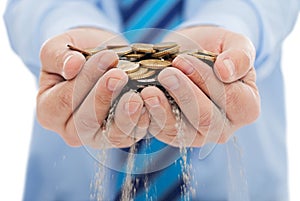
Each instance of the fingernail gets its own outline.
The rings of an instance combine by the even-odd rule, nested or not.
[[[98,68],[103,71],[105,71],[110,67],[111,67],[112,64],[115,63],[116,59],[116,55],[111,51],[106,51],[102,52],[100,57],[98,61]]]
[[[66,79],[70,79],[77,75],[85,61],[85,60],[84,56],[81,53],[77,52],[71,52],[64,55],[62,62],[62,76]]]
[[[124,105],[125,108],[124,108],[127,113],[131,115],[137,112],[137,111],[141,106],[141,104],[137,102],[129,102],[125,103],[125,107]]]
[[[107,88],[111,91],[116,91],[116,90],[121,88],[123,87],[125,83],[122,79],[114,78],[109,78],[106,84]]]
[[[182,55],[178,55],[174,60],[173,62],[177,64],[178,64],[178,66],[181,70],[181,71],[187,75],[189,75],[193,73],[194,72],[194,68],[192,67],[192,63],[187,59],[183,56]]]
[[[63,67],[62,71],[63,70],[62,74],[65,78],[66,73],[66,69],[65,69],[67,64],[69,61],[74,55],[72,54],[68,55],[66,55],[63,63]]]
[[[179,79],[174,75],[170,75],[166,77],[161,80],[161,84],[162,84],[167,88],[171,90],[175,90],[175,89],[179,88]]]
[[[223,62],[227,69],[228,73],[228,74],[227,78],[231,78],[234,74],[235,69],[234,62],[233,64],[232,60],[228,59],[224,59],[226,60],[223,60]]]
[[[156,107],[160,106],[160,101],[158,97],[152,97],[147,99],[146,98],[145,103],[151,107]]]

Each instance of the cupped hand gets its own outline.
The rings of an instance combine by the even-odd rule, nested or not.
[[[102,51],[94,55],[86,61],[85,57],[81,53],[68,49],[67,44],[83,49],[94,48],[105,42],[109,39],[114,38],[112,41],[116,44],[124,43],[123,39],[111,33],[102,30],[91,28],[79,28],[68,31],[45,42],[41,50],[40,56],[42,65],[39,90],[37,97],[37,117],[41,125],[60,134],[67,144],[74,146],[87,145],[98,148],[117,147],[127,147],[145,136],[149,121],[147,113],[143,107],[143,101],[138,94],[130,93],[125,94],[120,100],[116,108],[116,114],[108,130],[104,124],[112,103],[126,84],[128,80],[127,75],[121,70],[114,68],[118,61],[118,57],[114,52],[107,50]]]
[[[158,139],[173,146],[188,146],[197,147],[202,146],[210,142],[219,143],[225,143],[234,133],[238,129],[252,122],[258,117],[260,110],[260,98],[256,83],[256,76],[254,67],[255,51],[251,42],[246,38],[239,34],[234,33],[218,27],[202,27],[198,26],[181,30],[178,32],[193,41],[201,48],[217,53],[218,55],[213,68],[193,56],[187,55],[179,55],[173,61],[173,67],[165,69],[159,74],[158,79],[163,86],[175,100],[182,112],[182,121],[178,122],[172,111],[172,108],[165,96],[158,88],[152,87],[145,88],[141,93],[143,99],[151,117],[151,121],[149,131]],[[175,33],[169,39],[185,46],[182,42],[182,37],[176,37]],[[179,137],[178,131],[179,127],[182,131]]]

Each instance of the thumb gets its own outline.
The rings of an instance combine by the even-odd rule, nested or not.
[[[75,51],[70,50],[66,45],[71,43],[65,35],[60,35],[49,40],[44,43],[41,49],[40,53],[40,57],[42,65],[42,71],[49,73],[61,75],[64,79],[68,80],[74,78],[80,71],[82,67],[86,60],[84,56],[80,53]]]
[[[236,81],[245,76],[254,65],[255,55],[255,50],[251,42],[245,38],[238,36],[233,37],[235,38],[226,39],[229,41],[224,41],[224,48],[221,54],[217,58],[214,65],[214,69],[215,73],[220,80],[225,83],[230,83]]]

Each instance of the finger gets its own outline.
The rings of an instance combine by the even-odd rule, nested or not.
[[[114,121],[115,125],[118,129],[118,130],[127,135],[131,135],[134,134],[134,129],[136,126],[140,118],[142,109],[143,107],[143,101],[140,96],[136,93],[132,92],[128,92],[124,94],[120,100],[119,104],[117,106],[115,114],[115,119]],[[130,136],[133,137],[135,136]]]
[[[215,136],[216,139],[220,136],[228,122],[224,122],[224,116],[209,98],[202,91],[177,69],[173,68],[167,68],[161,72],[158,76],[159,81],[168,91],[175,100],[181,109],[181,110],[187,119],[195,129],[203,135],[208,136],[206,135]]]
[[[73,114],[66,123],[66,133],[70,136],[75,133],[79,136],[82,143],[90,145],[93,141],[94,136],[99,130],[108,114],[114,98],[119,94],[124,86],[127,82],[127,75],[122,71],[117,69],[113,69],[102,76],[94,87],[77,110]]]
[[[147,134],[150,122],[149,114],[145,106],[143,106],[141,113],[140,119],[139,120],[135,129],[134,138],[135,136],[135,142],[137,142],[144,138]]]
[[[150,134],[160,141],[170,145],[178,147],[179,146],[179,142],[177,134],[178,134],[178,126],[177,128],[179,122],[177,122],[169,102],[163,92],[156,87],[151,86],[145,88],[141,91],[141,95],[145,103],[145,105],[149,113],[150,117],[150,121],[149,130]]]
[[[231,121],[232,125],[238,126],[238,128],[244,125],[249,124],[256,120],[260,113],[260,96],[257,87],[255,83],[255,71],[252,67],[249,72],[246,76],[242,78],[244,82],[236,82],[227,86],[226,89],[226,96],[224,97],[226,101],[226,111],[227,118]]]
[[[163,92],[156,87],[151,86],[145,88],[141,91],[141,95],[145,103],[145,105],[151,117],[151,122],[150,131],[152,135],[156,136],[156,134],[159,134],[163,129],[167,136],[168,135],[176,136],[177,133],[175,125],[176,125],[176,120],[169,102],[165,96]]]
[[[254,64],[255,56],[255,50],[253,45],[250,40],[243,36],[238,34],[231,33],[227,33],[224,38],[223,46],[222,52],[218,55],[214,65],[214,70],[217,76],[222,82],[229,83],[233,82],[245,76]]]
[[[255,82],[255,71],[253,66],[247,74],[247,75],[242,78],[243,82],[240,81],[229,84],[225,84],[220,81],[216,77],[212,70],[208,65],[201,61],[191,56],[187,55],[180,55],[175,58],[172,64],[183,72],[186,73],[189,78],[223,111],[226,113],[227,117],[232,123],[236,124],[249,123],[256,119],[259,112],[259,97],[257,88]],[[192,70],[188,69],[191,68]]]
[[[217,76],[222,82],[229,83],[239,79],[244,76],[253,65],[255,58],[255,49],[253,45],[249,39],[239,34],[231,32],[225,29],[213,26],[199,26],[180,30],[179,32],[189,38],[193,38],[196,43],[201,47],[212,52],[219,53],[219,54],[215,63],[214,69]]]
[[[193,142],[195,136],[191,136],[196,133],[188,131],[183,133],[183,135],[179,136],[180,129],[184,129],[180,127],[182,123],[181,115],[179,109],[177,112],[177,119],[175,116],[175,111],[173,111],[171,106],[168,100],[162,91],[155,87],[147,87],[142,90],[141,95],[145,103],[147,109],[151,117],[151,123],[149,128],[149,132],[156,138],[161,141],[167,144],[178,147],[182,145],[186,146],[190,146]]]
[[[199,132],[189,123],[184,115],[179,112],[177,118],[175,118],[174,113],[171,108],[169,102],[162,91],[155,87],[146,87],[141,93],[142,97],[151,116],[151,123],[149,128],[149,132],[159,140],[167,144],[177,147],[199,147],[205,145],[203,144],[209,140],[211,141],[214,139],[210,139],[203,135]]]
[[[77,29],[72,29],[62,34],[52,38],[44,43],[41,49],[40,54],[41,61],[42,65],[42,71],[62,76],[64,79],[69,80],[75,77],[80,71],[83,65],[86,60],[82,54],[76,51],[70,50],[67,46],[68,44],[82,49],[94,48],[98,46],[105,41],[106,43],[111,42],[119,42],[124,41],[123,36],[117,36],[114,34],[100,29],[90,28],[75,28]]]
[[[179,55],[173,60],[172,65],[180,70],[192,81],[197,86],[215,103],[221,108],[224,110],[226,109],[226,101],[224,98],[226,93],[225,88],[225,84],[218,79],[210,66],[198,59],[192,56],[188,55]]]
[[[66,122],[72,115],[75,109],[79,106],[98,80],[110,66],[114,65],[118,58],[116,54],[110,51],[103,51],[90,58],[85,64],[79,75],[75,79],[68,81],[64,81],[56,83],[53,83],[52,78],[53,74],[42,73],[41,81],[41,85],[45,85],[40,90],[37,97],[37,116],[40,122],[44,127],[49,128],[54,128],[53,124],[57,130],[54,130],[59,133],[64,132]]]
[[[107,133],[98,133],[95,137],[95,141],[98,144],[105,143],[109,147],[128,147],[135,143],[138,139],[139,140],[146,135],[146,126],[148,123],[146,116],[142,114],[143,110],[143,102],[140,96],[133,92],[128,92],[123,95],[120,100],[115,110],[114,118],[112,124],[107,129]],[[141,130],[138,131],[143,133],[137,133],[137,126],[141,126]]]

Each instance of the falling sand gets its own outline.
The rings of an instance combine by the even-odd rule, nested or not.
[[[192,189],[191,185],[191,180],[190,173],[192,168],[188,161],[188,151],[185,145],[184,139],[184,135],[182,127],[184,123],[182,119],[182,115],[183,115],[178,106],[172,98],[168,98],[174,115],[176,120],[177,138],[178,142],[180,142],[179,146],[180,152],[180,156],[179,160],[181,171],[178,176],[179,178],[182,177],[183,183],[180,188],[181,192],[181,198],[186,201],[190,201],[191,191],[194,194],[195,189]],[[126,167],[126,175],[125,180],[123,184],[122,189],[121,201],[130,201],[134,200],[135,195],[136,191],[134,184],[133,168],[135,163],[135,157],[137,150],[136,143],[130,147],[127,160]],[[105,167],[101,164],[106,164],[107,156],[107,152],[103,148],[99,153],[97,157],[100,164],[98,165],[96,174],[94,180],[91,185],[93,192],[90,197],[99,201],[104,201],[105,190],[104,181],[106,172],[105,171]],[[114,113],[117,103],[116,101],[112,106],[110,110],[103,130],[101,135],[108,135],[109,129],[114,117]],[[149,182],[148,177],[149,176],[145,175],[143,187],[145,188],[145,197],[146,201],[152,201],[156,195],[149,195]],[[146,139],[146,146],[151,146],[148,139]]]

